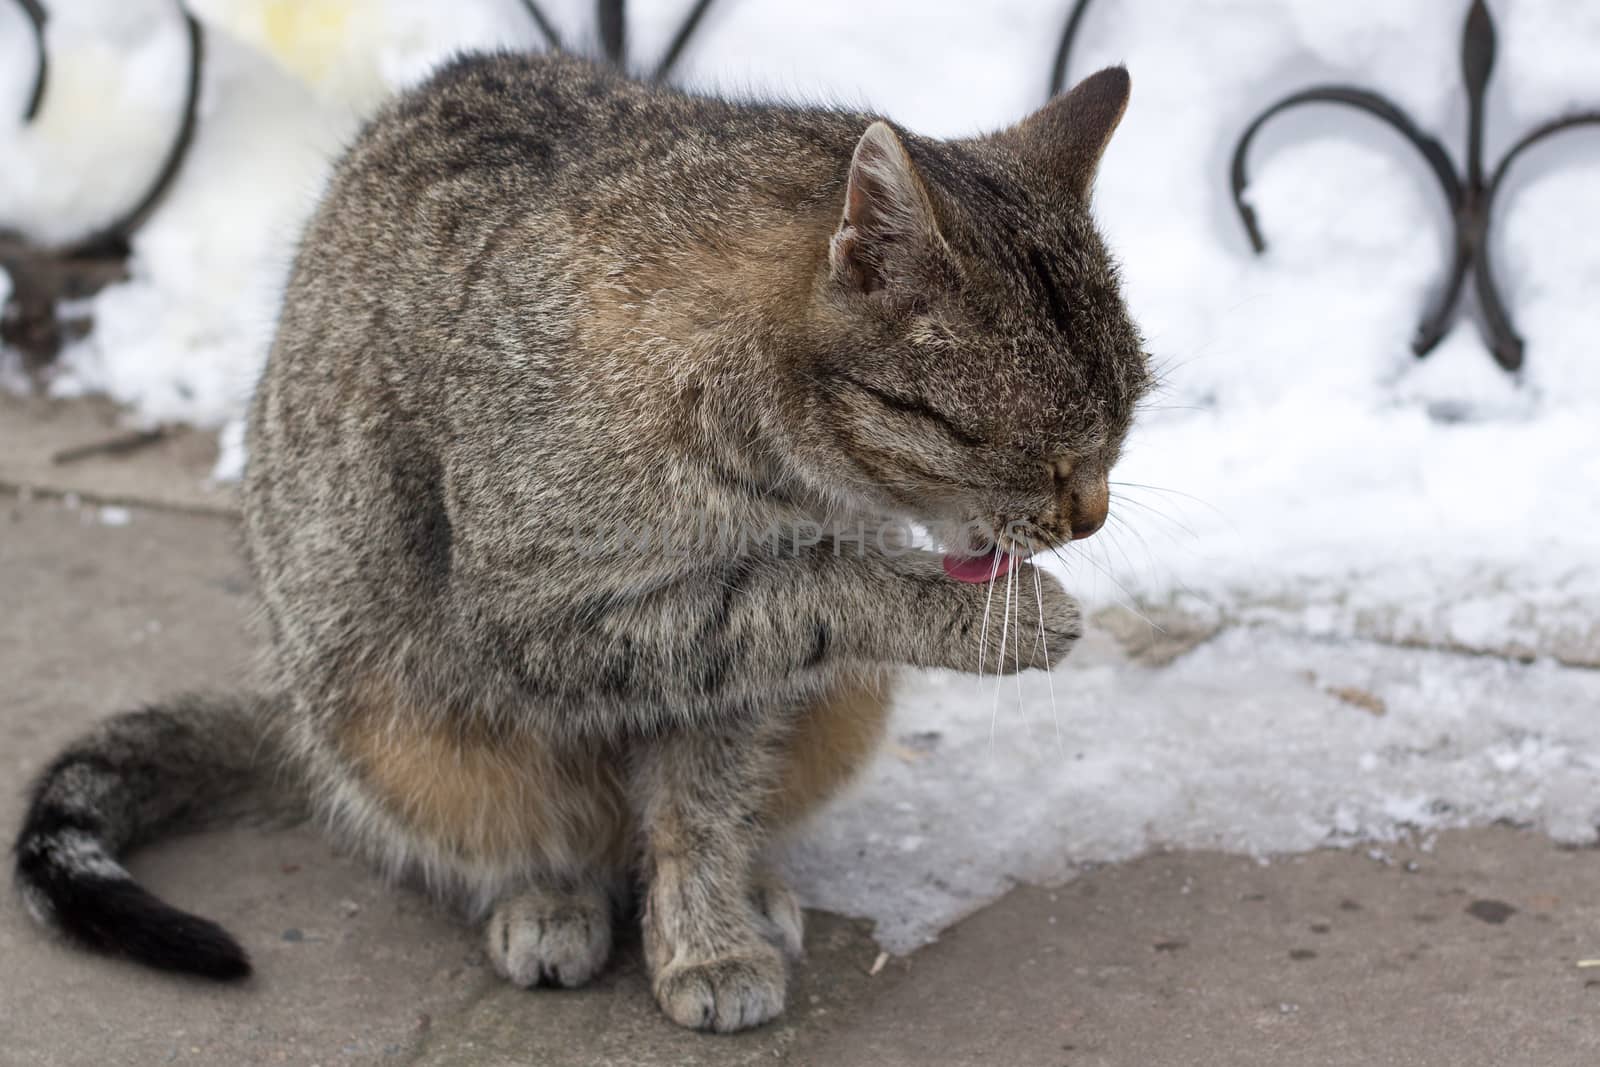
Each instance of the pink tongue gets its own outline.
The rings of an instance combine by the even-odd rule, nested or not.
[[[983,555],[974,557],[947,555],[943,558],[943,566],[948,575],[958,581],[971,584],[987,584],[994,578],[1006,575],[1013,565],[1015,557],[1008,553],[993,550]]]

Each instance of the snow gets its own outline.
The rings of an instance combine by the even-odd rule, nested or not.
[[[1216,849],[1262,856],[1365,841],[1423,840],[1439,829],[1510,820],[1572,842],[1593,842],[1600,811],[1600,672],[1356,641],[1311,639],[1269,630],[1236,627],[1160,670],[1129,662],[1091,638],[1052,679],[1035,674],[998,681],[942,674],[919,677],[903,693],[888,755],[854,794],[833,805],[790,849],[789,867],[810,904],[875,919],[878,941],[895,953],[910,950],[1016,882],[1063,882],[1091,864],[1131,858],[1155,848]]]
[[[1460,155],[1464,113],[1457,49],[1465,0],[1094,0],[1072,66],[1076,75],[1125,61],[1134,76],[1134,104],[1102,168],[1096,204],[1164,379],[1116,473],[1113,525],[1054,565],[1092,605],[1136,601],[1165,625],[1232,623],[1238,627],[1165,668],[1066,665],[1054,677],[1065,758],[1043,739],[1050,708],[1045,678],[1007,684],[990,744],[993,693],[973,679],[923,677],[901,701],[899,732],[940,734],[923,759],[885,758],[855,801],[833,809],[795,859],[814,901],[878,919],[885,944],[904,950],[1016,878],[1061,879],[1077,867],[1168,844],[1269,852],[1511,817],[1568,839],[1588,839],[1596,820],[1595,680],[1557,663],[1600,665],[1600,360],[1596,354],[1600,135],[1573,132],[1524,158],[1503,191],[1493,236],[1504,294],[1528,346],[1528,369],[1515,379],[1497,370],[1469,318],[1420,363],[1408,344],[1444,268],[1451,237],[1432,177],[1396,137],[1356,113],[1313,107],[1275,119],[1252,152],[1250,195],[1271,248],[1253,257],[1225,193],[1231,142],[1258,107],[1311,81],[1349,81],[1388,93]],[[263,355],[294,238],[339,147],[376,103],[458,47],[537,47],[540,39],[517,0],[341,0],[304,6],[256,0],[193,0],[211,33],[199,136],[170,198],[137,237],[131,280],[94,298],[95,333],[65,353],[53,390],[109,392],[144,420],[183,419],[226,428],[222,475],[242,462],[238,416]],[[1067,3],[1054,0],[918,0],[742,1],[715,4],[677,72],[690,85],[871,106],[925,133],[955,136],[1005,125],[1039,103]],[[51,92],[36,126],[15,124],[32,72],[31,44],[15,5],[0,6],[0,223],[52,241],[91,229],[137,198],[172,134],[181,97],[184,39],[166,0],[77,0],[51,19]],[[1490,92],[1489,163],[1531,124],[1599,99],[1600,8],[1557,0],[1500,0],[1500,57]],[[629,31],[636,65],[654,66],[688,0],[634,0]],[[589,0],[544,3],[568,42],[593,39]],[[1384,700],[1381,718],[1327,695],[1327,687],[1360,686]]]

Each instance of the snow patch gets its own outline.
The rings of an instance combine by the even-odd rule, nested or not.
[[[876,938],[892,952],[908,952],[1019,881],[1054,885],[1094,864],[1122,860],[1159,848],[1217,849],[1259,856],[1363,842],[1423,838],[1431,831],[1510,819],[1575,844],[1595,841],[1600,810],[1600,673],[1563,667],[1236,628],[1159,670],[1129,663],[1093,637],[1052,678],[1035,675],[997,680],[934,673],[912,679],[897,700],[891,745],[856,791],[824,812],[789,851],[788,864],[809,905],[876,920]]]

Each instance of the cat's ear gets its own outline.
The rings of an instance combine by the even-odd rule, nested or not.
[[[883,121],[873,122],[865,131],[853,152],[841,219],[830,245],[830,262],[835,279],[848,286],[867,294],[885,288],[895,270],[936,245],[940,238],[930,198],[912,160],[891,127]]]
[[[1059,95],[1016,126],[998,135],[1025,157],[1059,181],[1079,200],[1087,202],[1102,155],[1128,107],[1132,83],[1125,67],[1110,67],[1086,78],[1068,92]]]

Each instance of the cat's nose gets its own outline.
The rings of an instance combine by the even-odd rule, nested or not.
[[[1070,524],[1072,539],[1077,540],[1086,538],[1097,532],[1104,524],[1108,515],[1108,504],[1103,499],[1094,510],[1073,511]]]
[[[1080,471],[1068,478],[1065,485],[1065,508],[1072,539],[1077,540],[1091,536],[1103,526],[1108,516],[1109,502],[1109,487],[1104,473],[1097,471]]]

